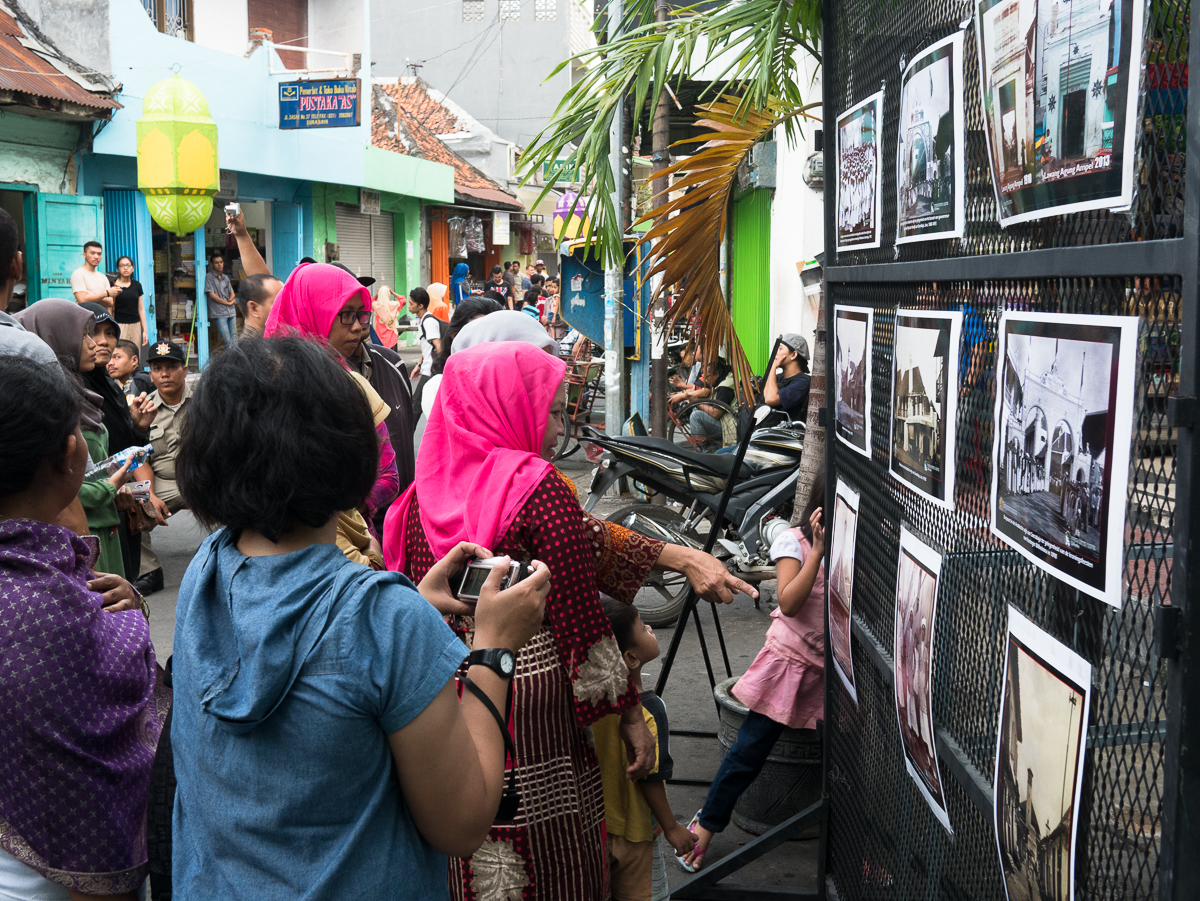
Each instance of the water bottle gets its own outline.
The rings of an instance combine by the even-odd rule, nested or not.
[[[127,460],[131,460],[130,469],[141,466],[153,452],[153,446],[149,444],[144,446],[127,448],[97,463],[93,463],[85,472],[85,481],[96,481],[106,479],[118,472]]]

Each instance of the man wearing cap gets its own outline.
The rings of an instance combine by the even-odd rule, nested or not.
[[[151,500],[159,518],[159,524],[164,525],[169,516],[185,507],[176,485],[175,461],[178,451],[181,430],[192,388],[187,384],[184,352],[177,344],[160,340],[149,348],[150,376],[157,390],[147,399],[155,414],[148,433],[148,439],[154,450],[150,459],[151,479]],[[142,559],[139,577],[134,584],[144,596],[164,588],[163,567],[151,546],[150,533],[145,531],[142,535]]]
[[[546,275],[546,267],[545,262],[539,259],[535,261],[535,266],[536,274],[542,275]]]
[[[798,334],[786,333],[781,336],[777,351],[763,390],[763,399],[766,404],[783,412],[794,422],[806,422],[807,418],[810,377],[808,373],[809,350],[806,340]],[[776,372],[782,368],[782,377]]]

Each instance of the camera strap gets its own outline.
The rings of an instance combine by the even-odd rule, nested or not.
[[[515,748],[506,720],[483,690],[476,685],[467,675],[462,680],[466,688],[476,696],[497,722],[501,732],[506,753],[513,764],[508,769],[508,784],[502,796],[496,818],[497,821],[510,821],[516,816],[520,800],[520,796],[516,789],[515,780]],[[510,682],[507,693],[506,711],[511,712],[513,688]]]

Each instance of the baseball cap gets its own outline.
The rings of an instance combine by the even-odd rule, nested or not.
[[[537,260],[536,260],[534,265],[537,266],[544,266],[545,264],[543,260],[539,259]]]
[[[801,336],[795,333],[785,333],[780,336],[780,341],[790,349],[798,353],[800,358],[807,361],[809,358],[809,351],[807,341]]]
[[[98,325],[104,322],[110,322],[120,331],[119,326],[116,321],[103,305],[95,302],[86,302],[79,304],[80,307],[89,311],[95,316],[95,323]]]
[[[354,276],[362,286],[369,287],[375,284],[376,280],[372,277],[368,276],[360,277],[355,274],[349,267],[339,262],[334,262],[332,265]]]
[[[172,342],[166,341],[159,341],[150,348],[149,361],[165,359],[170,359],[175,360],[181,363],[185,363],[185,358],[183,350],[180,346]]]

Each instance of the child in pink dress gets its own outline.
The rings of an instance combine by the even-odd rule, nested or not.
[[[786,531],[773,543],[769,554],[776,563],[778,604],[762,650],[734,688],[735,697],[750,709],[736,740],[722,762],[702,808],[688,827],[698,837],[692,853],[676,859],[688,873],[699,869],[713,835],[728,826],[735,803],[760,772],[783,729],[812,729],[823,716],[824,638],[824,583],[823,564],[825,530],[822,522],[825,481],[823,468],[814,478],[810,498],[798,527]]]

